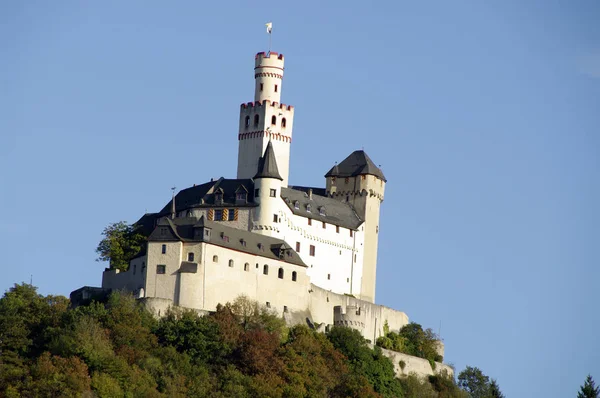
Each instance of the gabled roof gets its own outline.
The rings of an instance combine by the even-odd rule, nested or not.
[[[257,173],[254,177],[254,179],[261,178],[275,178],[281,180],[283,180],[279,173],[276,161],[275,155],[271,141],[270,140],[265,150],[264,154],[259,160],[258,168]]]
[[[366,174],[373,175],[385,181],[387,181],[383,173],[373,162],[363,150],[357,150],[351,154],[338,165],[333,166],[324,177],[352,177]]]
[[[226,226],[221,223],[210,221],[204,218],[187,217],[173,219],[163,218],[149,237],[148,242],[163,242],[173,241],[192,242],[204,242],[218,246],[267,258],[307,267],[298,254],[283,240],[246,231]],[[211,228],[210,238],[206,239],[203,233],[195,233],[200,228]],[[281,250],[285,250],[285,254],[281,256]]]
[[[250,179],[230,179],[220,178],[217,180],[208,182],[200,185],[196,185],[179,191],[175,197],[176,212],[180,212],[188,209],[200,207],[226,207],[230,206],[241,207],[255,207],[254,198],[254,182]],[[236,198],[236,193],[244,190],[248,193],[246,203],[240,203]],[[164,216],[171,213],[171,205],[172,201],[169,201],[158,214]],[[214,192],[223,192],[222,203],[215,203]]]
[[[313,190],[312,199],[310,199],[308,194],[304,191],[291,188],[281,187],[281,196],[291,210],[293,214],[340,226],[346,228],[355,230],[361,225],[363,221],[358,215],[351,204],[317,194]],[[295,209],[295,202],[298,202],[299,208]],[[324,210],[323,215],[318,210],[322,208]],[[310,205],[310,211],[307,210]]]

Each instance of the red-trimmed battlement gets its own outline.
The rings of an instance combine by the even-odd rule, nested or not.
[[[278,133],[262,130],[254,131],[244,133],[240,133],[238,136],[238,140],[243,140],[255,138],[266,137],[276,141],[280,141],[290,143],[292,142],[292,138],[284,134]]]
[[[243,109],[245,109],[255,107],[260,107],[268,105],[281,109],[292,110],[294,109],[294,106],[276,102],[271,102],[267,100],[265,100],[261,102],[259,101],[253,102],[243,103],[239,106]]]
[[[258,52],[255,57],[255,59],[262,58],[270,58],[274,56],[275,56],[280,60],[284,60],[284,58],[283,54],[280,54],[276,52],[264,53],[266,52]]]

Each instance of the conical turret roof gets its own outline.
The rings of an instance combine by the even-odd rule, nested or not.
[[[254,179],[261,178],[274,178],[283,181],[283,179],[280,175],[278,169],[275,155],[271,141],[270,140],[265,150],[264,154],[259,160],[258,170],[256,176],[255,174]]]
[[[378,168],[364,151],[365,150],[357,150],[351,154],[338,165],[335,165],[324,177],[352,177],[367,174],[373,175],[385,181],[387,181],[382,171]]]

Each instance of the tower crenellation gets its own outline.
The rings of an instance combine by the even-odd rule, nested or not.
[[[257,169],[259,160],[266,148],[268,142],[272,141],[279,170],[283,180],[282,186],[287,186],[289,173],[290,145],[292,138],[294,107],[281,103],[281,94],[284,65],[284,55],[273,52],[267,53],[261,52],[255,55],[255,86],[254,101],[241,104],[240,110],[238,138],[239,142],[237,178],[252,178]]]

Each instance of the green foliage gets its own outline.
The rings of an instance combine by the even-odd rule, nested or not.
[[[282,319],[245,297],[219,306],[215,314],[200,316],[194,311],[170,311],[162,319],[155,319],[129,294],[114,292],[102,302],[92,302],[88,305],[69,310],[67,298],[38,295],[34,287],[23,284],[10,289],[0,300],[0,346],[2,350],[0,365],[0,397],[36,396],[159,397],[336,397],[460,397],[446,394],[454,385],[452,380],[417,381],[410,376],[402,381],[395,377],[393,365],[378,349],[372,350],[358,331],[345,328],[333,328],[326,336],[300,324],[288,329]]]
[[[476,398],[485,398],[504,397],[500,390],[496,381],[491,379],[482,372],[479,368],[467,366],[458,376],[458,385],[469,394],[469,397]]]
[[[404,371],[404,370],[406,366],[406,362],[404,360],[400,360],[399,363],[399,365],[402,371]]]
[[[384,397],[404,397],[403,392],[399,381],[395,376],[394,367],[391,361],[383,355],[377,346],[373,351],[367,346],[367,342],[357,330],[341,327],[333,327],[327,336],[332,343],[334,347],[346,355],[354,371],[363,376],[372,384],[375,390]]]
[[[385,335],[378,338],[376,342],[377,346],[387,349],[426,359],[430,362],[431,366],[435,371],[435,362],[443,359],[437,352],[436,348],[438,344],[439,338],[431,329],[427,329],[423,330],[422,326],[416,323],[412,322],[403,327],[398,333],[390,332],[386,322],[384,326]]]
[[[109,265],[110,269],[118,269],[125,272],[128,269],[130,260],[136,256],[141,250],[147,239],[144,235],[141,234],[132,226],[123,221],[109,224],[102,232],[103,238],[100,242],[96,250],[99,256],[96,261],[109,261]]]
[[[598,398],[600,394],[600,387],[596,387],[593,379],[591,375],[588,375],[585,382],[583,386],[580,387],[580,392],[578,392],[577,398]]]

